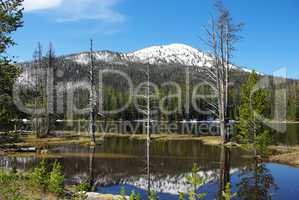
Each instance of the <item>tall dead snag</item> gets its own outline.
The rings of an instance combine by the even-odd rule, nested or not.
[[[96,96],[95,77],[94,63],[93,50],[93,41],[91,38],[90,43],[90,67],[89,71],[90,89],[90,115],[89,130],[91,138],[91,142],[93,145],[96,144],[95,134],[96,128],[95,124],[96,118]]]
[[[205,58],[209,58],[209,60],[205,60],[207,65],[204,68],[204,80],[209,86],[215,90],[217,98],[217,101],[214,103],[210,103],[211,111],[216,115],[219,120],[220,128],[220,133],[222,137],[223,143],[226,143],[228,140],[227,124],[229,120],[228,115],[229,103],[229,91],[230,71],[232,66],[231,61],[234,49],[235,44],[239,39],[237,33],[242,29],[242,24],[233,24],[230,12],[227,8],[225,8],[221,2],[217,0],[215,7],[217,12],[216,19],[212,16],[209,23],[208,27],[204,27],[204,31],[205,31],[207,35],[207,39],[204,41],[210,50],[209,55]]]
[[[46,85],[47,107],[46,117],[48,122],[48,133],[46,134],[50,134],[53,129],[55,128],[55,124],[58,116],[57,115],[57,66],[57,61],[52,43],[50,41],[46,58],[45,58],[47,62],[46,77],[46,81],[47,81]]]
[[[40,43],[39,42],[37,48],[35,51],[33,57],[34,58],[34,62],[32,66],[31,65],[31,70],[33,70],[33,78],[31,83],[32,85],[31,86],[34,91],[34,112],[32,116],[33,127],[33,131],[35,132],[37,137],[42,137],[43,135],[48,133],[48,117],[47,119],[48,107],[47,84],[46,77],[47,75],[46,70],[47,72],[47,67],[45,62],[44,59],[42,51],[42,47]]]
[[[40,43],[39,42],[37,48],[35,51],[33,56],[34,58],[33,72],[34,76],[34,81],[33,85],[34,89],[34,107],[33,120],[32,118],[33,124],[33,129],[37,137],[41,137],[42,132],[41,128],[41,118],[40,120],[41,113],[38,112],[40,105],[39,105],[41,97],[40,98],[41,88],[40,79],[39,79],[42,66],[43,63],[42,47]]]
[[[140,105],[137,103],[136,105],[138,112],[142,113],[145,117],[146,118],[142,121],[145,121],[146,127],[146,159],[147,167],[146,165],[147,177],[147,189],[148,197],[151,193],[151,189],[150,164],[150,153],[151,133],[151,122],[152,108],[151,103],[153,99],[155,96],[151,90],[150,76],[149,65],[147,65],[147,70],[143,72],[146,74],[147,79],[146,83],[142,85],[141,92],[143,94],[136,94],[136,96],[140,98],[145,104],[146,105]]]

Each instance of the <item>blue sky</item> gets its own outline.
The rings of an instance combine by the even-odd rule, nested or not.
[[[213,0],[207,0],[25,0],[24,27],[13,35],[19,45],[11,48],[9,54],[15,56],[20,60],[30,60],[37,42],[41,42],[45,49],[50,41],[54,44],[56,54],[60,55],[88,50],[89,46],[89,38],[93,38],[96,50],[107,50],[129,52],[153,45],[176,43],[184,43],[202,50],[206,49],[198,37],[203,36],[202,26],[206,25],[210,14],[213,10]],[[265,73],[271,74],[280,67],[287,67],[289,77],[299,78],[299,0],[224,0],[225,5],[231,9],[232,15],[236,22],[244,22],[245,26],[241,34],[243,38],[237,46],[234,59],[234,63]]]

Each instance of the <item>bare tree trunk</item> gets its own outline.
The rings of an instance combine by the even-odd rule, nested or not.
[[[230,59],[229,42],[229,32],[228,34],[229,28],[227,23],[225,27],[226,34],[225,32],[225,48],[226,56],[225,61],[226,65],[225,70],[225,95],[226,93],[225,100],[225,108],[226,116],[228,116],[228,109],[229,103],[228,105],[229,99],[229,81],[230,73],[229,75],[230,67]]]
[[[39,92],[44,92],[40,90],[43,88],[41,86],[40,88],[41,80],[37,77],[39,77],[42,66],[42,48],[40,43],[39,42],[36,50],[34,54],[35,65],[34,66],[34,75],[35,81],[34,86],[35,90],[34,103],[34,108],[35,110],[33,118],[34,122],[34,130],[37,137],[41,137],[41,126],[40,113],[38,113],[40,98],[39,100],[40,96]]]
[[[36,95],[35,93],[34,105],[35,109],[34,116],[35,128],[34,126],[35,132],[37,137],[40,137],[39,127],[38,120],[38,116],[37,112],[38,106],[38,73],[37,75],[38,71],[37,66],[34,66],[35,84],[35,91]],[[38,66],[40,65],[38,60]]]
[[[217,97],[217,103],[215,104],[208,102],[208,104],[212,107],[211,110],[216,116],[219,120],[220,133],[222,138],[222,142],[225,143],[229,140],[227,127],[229,111],[228,112],[229,104],[229,90],[230,62],[231,54],[234,49],[234,43],[238,40],[238,36],[235,34],[241,30],[242,24],[234,25],[231,18],[229,10],[224,7],[220,0],[215,6],[218,12],[216,21],[212,16],[210,27],[205,28],[208,38],[205,42],[211,50],[210,56],[212,60],[212,66],[205,66],[206,75],[203,77],[210,86],[215,89]]]
[[[220,88],[220,103],[219,115],[220,131],[222,139],[222,142],[225,144],[227,141],[227,134],[226,125],[225,118],[226,120],[225,103],[225,93],[224,86],[225,88],[223,81],[221,81]]]
[[[148,74],[147,79],[147,112],[148,110],[147,119],[147,172],[148,186],[147,191],[148,189],[148,196],[150,196],[151,188],[150,171],[150,144],[151,140],[150,135],[150,127],[151,123],[150,118],[151,118],[150,113],[151,115],[150,108],[150,81],[149,70],[149,66],[147,66],[147,70]]]
[[[46,116],[48,123],[48,127],[47,134],[50,134],[53,128],[56,121],[57,116],[57,95],[56,84],[57,86],[56,79],[57,67],[55,63],[55,54],[53,46],[51,42],[50,41],[47,56],[48,62],[48,66],[46,72],[46,78],[47,82],[46,85],[46,89],[47,109]]]
[[[95,145],[96,144],[95,131],[96,110],[95,90],[94,70],[93,50],[93,40],[91,40],[90,43],[90,58],[91,62],[89,74],[90,78],[91,89],[90,92],[90,121],[89,130],[91,138],[91,144]]]
[[[147,65],[147,70],[143,72],[145,73],[147,77],[147,81],[145,85],[144,92],[146,94],[138,94],[139,97],[143,98],[143,101],[144,99],[146,105],[145,106],[141,105],[137,105],[137,110],[142,113],[145,117],[146,131],[146,162],[147,182],[147,194],[149,199],[150,197],[151,189],[151,185],[150,166],[150,153],[151,133],[151,113],[152,115],[151,108],[151,101],[152,95],[151,97],[150,82],[150,76],[149,65]]]

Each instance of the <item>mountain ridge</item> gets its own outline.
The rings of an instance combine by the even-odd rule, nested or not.
[[[102,61],[110,63],[125,64],[131,62],[135,63],[150,64],[179,64],[185,66],[189,66],[210,67],[212,59],[208,54],[203,52],[188,45],[184,44],[176,43],[165,45],[159,45],[147,47],[133,52],[125,53],[111,51],[107,50],[99,51],[95,51],[93,55],[96,61]],[[87,65],[90,61],[90,52],[82,52],[80,53],[76,53],[63,56],[65,59],[71,60],[80,64],[85,64]],[[251,72],[252,70],[234,65],[232,65],[232,68],[241,70],[247,72]]]

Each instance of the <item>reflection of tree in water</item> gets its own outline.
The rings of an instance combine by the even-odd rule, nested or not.
[[[264,163],[259,164],[258,159],[254,159],[253,165],[247,167],[240,171],[239,178],[241,179],[236,184],[237,189],[236,190],[237,199],[252,200],[266,200],[271,199],[272,192],[273,192],[278,188],[271,173]],[[226,196],[236,196],[230,192],[230,188],[226,186],[230,183],[230,169],[231,153],[229,148],[222,147],[220,157],[220,167],[219,188],[218,199],[226,199],[225,195]]]
[[[265,200],[272,199],[271,197],[273,190],[277,190],[277,186],[273,177],[270,170],[267,168],[265,164],[258,164],[258,160],[256,158],[254,164],[254,165],[250,167],[248,167],[240,172],[240,181],[237,185],[237,197],[246,200]]]
[[[90,147],[90,151],[89,164],[89,183],[92,191],[96,190],[95,189],[96,184],[95,186],[94,168],[94,159],[96,148],[94,147]]]
[[[220,160],[220,169],[219,186],[219,199],[224,199],[223,192],[227,192],[226,189],[227,186],[230,182],[230,173],[231,165],[230,167],[231,156],[231,152],[229,148],[223,146],[221,147]]]

